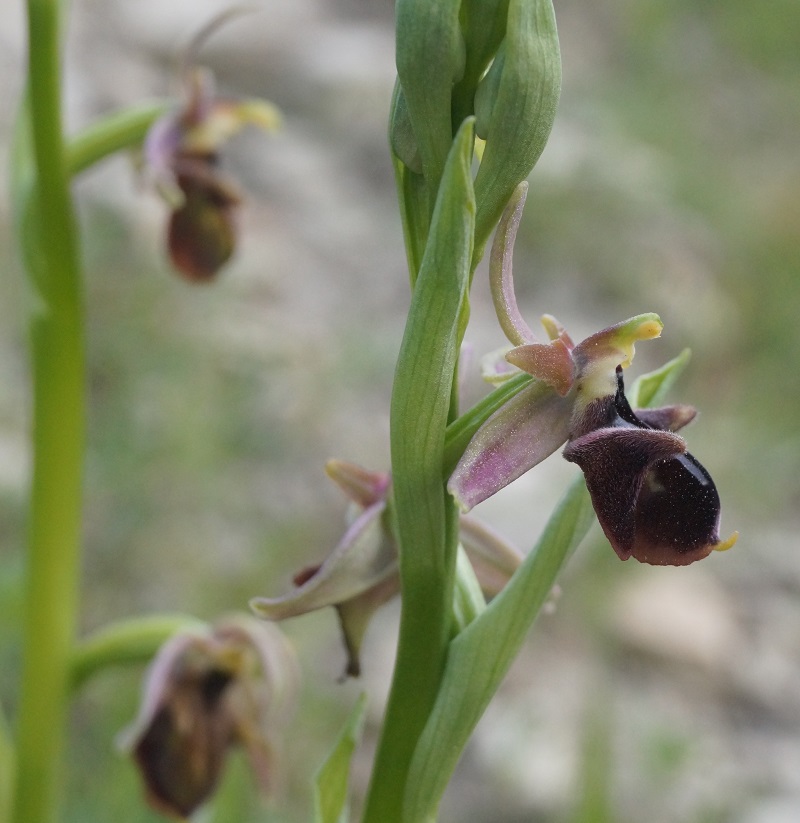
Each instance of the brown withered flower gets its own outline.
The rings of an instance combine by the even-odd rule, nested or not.
[[[347,653],[347,662],[343,677],[358,677],[361,671],[360,650],[369,621],[378,609],[400,593],[397,543],[387,510],[391,503],[391,476],[382,472],[374,472],[344,461],[330,460],[326,466],[327,475],[344,491],[351,503],[346,530],[340,541],[322,562],[305,568],[294,576],[292,589],[284,595],[272,598],[258,597],[251,600],[251,607],[256,614],[268,620],[278,621],[327,607],[336,609]],[[491,530],[473,518],[463,517],[460,521],[460,541],[485,595],[491,597],[498,593],[521,563],[521,554]]]
[[[236,182],[219,170],[219,150],[227,140],[248,125],[255,125],[267,131],[275,130],[280,124],[280,115],[274,106],[260,99],[235,100],[216,96],[213,75],[208,71],[191,64],[192,57],[206,37],[232,15],[224,14],[213,21],[199,33],[187,50],[182,75],[185,99],[181,105],[155,122],[147,135],[144,146],[144,161],[148,173],[171,209],[167,230],[167,246],[173,264],[179,273],[191,282],[209,282],[231,257],[235,249],[237,234],[236,218],[242,195]]]
[[[123,746],[130,751],[141,773],[149,803],[158,810],[177,819],[186,819],[212,795],[220,779],[228,751],[234,746],[244,747],[259,787],[265,790],[269,787],[272,768],[272,737],[284,722],[296,690],[298,671],[293,652],[278,629],[248,617],[226,619],[206,631],[186,631],[175,635],[161,647],[148,672],[139,714],[131,729],[124,734]]]

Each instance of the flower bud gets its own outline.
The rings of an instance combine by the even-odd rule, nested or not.
[[[453,138],[451,107],[453,85],[462,77],[465,63],[465,49],[459,21],[460,0],[398,0],[396,7],[396,56],[398,76],[408,114],[408,118],[418,147],[422,171],[428,183],[431,198],[435,196]],[[403,159],[404,137],[393,133],[404,124],[401,118],[393,117],[392,146],[400,145],[402,153],[397,154]]]
[[[561,73],[560,56],[555,17],[551,0],[510,0],[505,37],[493,64],[478,86],[475,100],[476,132],[487,141],[475,183],[477,208],[476,223],[476,248],[482,248],[516,186],[528,176],[544,147],[551,130],[560,91]]]

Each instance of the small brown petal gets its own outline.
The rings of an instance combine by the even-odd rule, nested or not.
[[[636,409],[635,418],[653,428],[673,432],[682,428],[693,420],[697,413],[695,407],[680,404],[665,407],[648,409]]]

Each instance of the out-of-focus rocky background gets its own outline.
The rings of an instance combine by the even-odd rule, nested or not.
[[[535,172],[516,258],[520,304],[531,319],[551,311],[578,337],[642,311],[658,311],[666,324],[662,340],[640,345],[633,373],[642,373],[691,346],[693,359],[673,397],[703,410],[687,435],[691,451],[713,472],[723,499],[723,530],[742,532],[735,549],[685,569],[654,569],[620,563],[596,531],[564,573],[554,610],[544,615],[474,737],[442,809],[442,820],[460,823],[794,823],[800,819],[800,323],[800,49],[800,10],[794,0],[764,4],[558,0],[565,82],[555,131]],[[201,53],[225,93],[267,97],[283,109],[285,128],[273,137],[248,132],[229,144],[224,164],[248,188],[239,255],[214,285],[194,289],[171,274],[161,249],[165,208],[139,181],[130,157],[113,158],[76,181],[86,272],[91,415],[87,461],[84,630],[139,612],[186,611],[208,618],[245,607],[250,596],[285,591],[293,571],[324,556],[343,531],[343,502],[321,468],[331,455],[386,469],[390,385],[408,299],[407,277],[385,132],[394,71],[392,3],[387,0],[259,0],[260,12],[235,19],[211,38]],[[71,131],[123,105],[176,93],[176,57],[191,35],[226,5],[218,0],[75,0],[71,4],[65,93]],[[379,613],[366,638],[363,683],[336,683],[344,662],[335,615],[325,611],[284,625],[299,651],[304,677],[299,712],[279,759],[282,791],[254,820],[298,822],[310,818],[308,783],[360,689],[371,693],[364,754],[355,767],[356,792],[362,792],[391,667],[397,604]],[[28,456],[24,292],[14,253],[9,204],[0,204],[0,372],[0,638],[3,642],[0,694],[13,709]],[[128,671],[99,677],[83,694],[73,714],[69,821],[155,821],[140,804],[134,771],[114,750],[113,735],[134,716],[139,677]],[[480,508],[485,518],[527,551],[574,469],[557,456]],[[24,74],[24,27],[19,3],[0,4],[0,180],[7,191],[10,132]],[[478,354],[501,345],[483,274],[476,277],[470,338]],[[464,389],[473,401],[483,390],[474,373]]]

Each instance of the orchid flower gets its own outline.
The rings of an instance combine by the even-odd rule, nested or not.
[[[209,798],[219,782],[228,748],[240,744],[245,750],[260,787],[268,788],[271,768],[271,734],[282,724],[297,688],[298,670],[293,651],[279,630],[248,617],[228,618],[206,631],[186,631],[175,635],[162,646],[148,671],[139,715],[131,728],[123,734],[122,745],[132,753],[143,778],[149,802],[155,809],[184,820]]]
[[[391,489],[390,474],[370,471],[345,461],[331,460],[326,466],[327,473],[342,489],[351,502],[347,528],[340,542],[322,563],[304,569],[294,576],[294,589],[284,596],[273,598],[254,598],[250,605],[256,614],[269,620],[281,620],[330,606],[337,609],[348,657],[344,677],[360,675],[360,650],[368,622],[376,610],[401,592],[397,556],[397,544],[390,525],[388,509]],[[464,517],[461,521],[462,544],[486,596],[495,595],[508,580],[523,559],[520,553],[475,519]]]
[[[566,442],[563,457],[578,464],[583,471],[598,519],[612,547],[623,561],[632,556],[642,562],[659,565],[685,565],[734,544],[737,534],[724,541],[719,538],[720,500],[708,471],[687,451],[684,439],[674,432],[695,418],[695,409],[684,405],[633,411],[625,396],[622,372],[633,360],[636,342],[659,337],[663,326],[656,314],[642,314],[605,329],[576,344],[554,317],[547,315],[541,319],[550,342],[540,342],[520,314],[513,287],[512,258],[514,239],[521,218],[527,187],[524,183],[516,192],[500,221],[491,255],[490,274],[493,299],[500,324],[513,347],[505,355],[506,364],[490,370],[495,383],[511,375],[508,363],[536,378],[495,412],[475,434],[449,480],[448,488],[462,510],[467,511],[548,457]]]
[[[258,99],[236,100],[215,96],[213,75],[208,71],[189,64],[200,43],[231,14],[224,14],[205,27],[189,46],[182,75],[185,97],[183,104],[154,123],[145,139],[144,160],[149,175],[171,209],[167,235],[167,245],[173,265],[187,279],[193,282],[208,282],[233,255],[236,241],[236,212],[242,200],[238,184],[218,170],[219,149],[231,137],[248,125],[255,125],[267,131],[275,130],[280,123],[279,113],[271,104]]]

